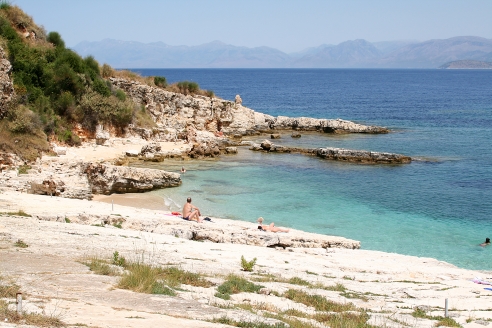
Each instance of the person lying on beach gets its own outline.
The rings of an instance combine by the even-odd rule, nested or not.
[[[201,214],[199,208],[191,204],[192,200],[190,196],[189,198],[188,196],[187,201],[184,205],[183,210],[183,219],[192,221],[203,222],[203,219],[199,219]]]
[[[289,229],[284,228],[276,227],[273,222],[269,225],[264,225],[262,224],[264,219],[261,217],[260,216],[257,220],[258,224],[258,229],[263,231],[280,232],[289,232]]]
[[[490,245],[490,238],[486,238],[485,242],[481,243],[482,244],[478,245],[484,247]]]

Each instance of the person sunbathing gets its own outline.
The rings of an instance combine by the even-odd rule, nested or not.
[[[191,204],[191,200],[192,201],[191,197],[187,197],[187,201],[183,207],[183,219],[192,221],[203,222],[203,219],[199,219],[201,214],[199,208]]]
[[[260,216],[257,220],[258,224],[258,229],[263,231],[280,232],[289,232],[289,229],[277,227],[274,224],[274,222],[270,223],[270,225],[263,225],[263,220],[265,220],[261,217]]]

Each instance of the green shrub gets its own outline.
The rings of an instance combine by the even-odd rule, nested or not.
[[[86,66],[86,70],[89,74],[92,80],[96,79],[96,77],[100,75],[100,71],[98,62],[95,60],[93,56],[86,56],[88,57],[84,58],[84,62]]]
[[[126,94],[123,90],[119,89],[117,91],[116,89],[115,95],[120,101],[124,102],[126,99]]]
[[[154,78],[154,83],[156,86],[165,88],[167,86],[167,82],[165,77],[157,76],[155,77]]]
[[[123,102],[114,96],[105,97],[95,92],[89,91],[82,96],[77,111],[81,121],[91,128],[95,129],[95,126],[98,122],[112,124],[119,127],[124,127],[132,122],[134,104],[130,99]]]
[[[18,167],[18,174],[28,174],[28,170],[32,168],[31,167],[30,165],[22,165]]]
[[[106,84],[102,79],[95,79],[92,86],[92,89],[98,93],[103,96],[108,97],[111,95],[111,91]]]
[[[59,33],[54,31],[47,34],[47,41],[51,43],[56,47],[63,48],[65,48],[65,44],[61,37]]]
[[[124,257],[120,256],[118,251],[115,251],[113,254],[113,258],[112,262],[113,264],[118,266],[125,267],[126,265],[126,259]]]
[[[6,0],[2,0],[0,3],[0,10],[9,9],[11,6],[11,4]]]
[[[24,240],[18,239],[14,244],[14,246],[21,248],[26,248],[30,246],[23,241]]]
[[[248,261],[243,257],[245,256],[241,256],[241,266],[244,271],[248,271],[249,272],[253,271],[253,268],[256,263],[257,259],[257,258],[252,259],[254,260]]]
[[[190,94],[194,94],[198,92],[199,90],[199,86],[197,83],[188,81],[177,82],[177,86],[180,92],[186,95]]]

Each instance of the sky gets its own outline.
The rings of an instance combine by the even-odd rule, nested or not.
[[[426,41],[432,39],[442,39],[458,36],[477,36],[492,39],[492,0],[486,0],[241,0],[81,0],[9,0],[8,2],[21,8],[46,30],[59,32],[68,47],[73,47],[83,41],[100,41],[107,38],[125,41],[136,41],[144,43],[161,42],[174,46],[181,45],[194,46],[218,40],[231,45],[250,47],[268,46],[289,53],[301,51],[309,47],[316,47],[323,44],[338,44],[347,40],[364,39],[371,42],[406,40]]]

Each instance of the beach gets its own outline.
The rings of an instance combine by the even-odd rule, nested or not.
[[[358,249],[331,247],[276,246],[268,247],[241,243],[241,240],[259,240],[266,245],[271,238],[292,238],[296,236],[316,236],[296,230],[285,233],[258,232],[255,222],[235,221],[212,217],[213,222],[199,223],[185,221],[164,210],[140,208],[102,202],[36,195],[4,190],[0,194],[0,268],[3,283],[11,280],[20,286],[25,299],[23,304],[25,311],[46,313],[58,316],[70,326],[85,325],[92,327],[141,327],[158,326],[195,327],[216,327],[220,325],[212,320],[226,317],[239,321],[276,323],[268,315],[290,310],[311,314],[318,312],[314,308],[281,296],[288,290],[299,290],[322,296],[331,301],[343,304],[352,303],[358,309],[365,309],[370,317],[367,323],[379,327],[433,327],[444,314],[445,299],[448,299],[450,317],[464,327],[481,327],[492,319],[492,294],[485,285],[474,283],[473,279],[492,280],[492,272],[461,269],[445,262],[433,259]],[[110,259],[115,251],[129,260],[140,260],[156,266],[175,266],[201,275],[214,284],[208,288],[183,285],[174,297],[161,295],[138,293],[117,287],[120,277],[94,274],[83,262],[91,258]],[[216,297],[217,288],[229,274],[238,275],[262,285],[271,292],[232,294],[230,301]],[[110,154],[105,147],[69,148],[66,156],[109,160],[115,155],[132,148],[138,148],[138,144],[131,144]],[[245,237],[214,242],[187,238],[187,229],[209,234],[213,231],[232,235],[242,233]],[[248,260],[257,259],[252,273],[241,270],[241,256]],[[357,245],[355,241],[320,235],[342,241],[337,245]],[[422,309],[427,317],[413,317],[417,308]],[[14,245],[20,240],[29,247],[23,248]],[[328,287],[338,286],[338,291]],[[24,212],[31,216],[19,216]],[[2,326],[11,326],[3,321]]]

